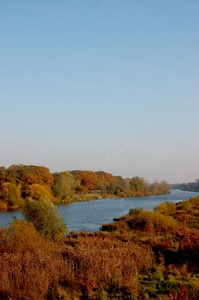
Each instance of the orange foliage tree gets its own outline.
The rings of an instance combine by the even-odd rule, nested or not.
[[[0,197],[7,203],[10,208],[12,207],[19,206],[23,205],[23,200],[21,196],[21,186],[14,183],[8,182],[4,182],[1,186]]]

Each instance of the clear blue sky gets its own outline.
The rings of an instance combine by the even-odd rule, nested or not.
[[[199,177],[199,16],[199,0],[193,0],[149,0],[33,0],[0,0],[0,7],[0,98],[0,165],[7,167],[13,164],[34,164],[49,167],[52,172],[66,170],[83,169],[96,171],[101,170],[125,177],[142,176],[151,181],[164,179],[171,183],[192,181]]]

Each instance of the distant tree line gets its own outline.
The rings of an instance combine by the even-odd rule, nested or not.
[[[101,171],[96,172],[90,171],[82,171],[80,170],[51,173],[49,169],[43,166],[23,165],[13,165],[7,168],[0,166],[0,209],[5,210],[9,208],[17,208],[24,207],[26,201],[31,199],[37,201],[49,199],[56,204],[77,201],[82,201],[92,199],[114,197],[141,197],[151,195],[165,194],[170,193],[170,185],[165,181],[155,182],[151,185],[142,177],[137,177],[123,179],[121,176],[113,176],[112,174]]]
[[[171,188],[176,189],[185,190],[183,191],[188,191],[199,192],[199,179],[197,179],[193,182],[188,183],[176,184],[171,185]]]

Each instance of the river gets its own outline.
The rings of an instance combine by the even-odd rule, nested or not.
[[[58,206],[58,210],[59,214],[63,217],[66,223],[69,232],[73,231],[78,232],[82,230],[84,231],[91,232],[98,231],[102,224],[112,222],[114,217],[119,217],[128,213],[131,208],[143,208],[151,210],[161,202],[169,201],[173,201],[174,203],[194,197],[199,195],[199,193],[193,192],[183,191],[175,189],[172,189],[170,194],[154,196],[138,197],[127,198],[111,199],[107,199],[93,200],[86,202],[75,202],[70,204],[60,205]],[[0,226],[5,226],[12,222],[14,217],[18,218],[22,218],[21,211],[13,211],[11,212],[0,212]]]

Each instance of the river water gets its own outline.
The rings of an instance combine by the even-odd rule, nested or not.
[[[78,232],[82,230],[84,231],[91,232],[98,231],[102,224],[112,222],[114,217],[119,217],[128,213],[131,208],[143,208],[151,210],[161,202],[169,201],[173,201],[174,203],[194,197],[199,195],[199,193],[193,192],[183,191],[175,189],[172,189],[170,194],[154,196],[138,197],[127,198],[111,199],[107,199],[93,200],[86,202],[75,202],[70,204],[60,205],[58,206],[58,210],[59,214],[63,217],[66,223],[69,232],[73,231]],[[12,222],[14,217],[18,218],[22,218],[21,211],[14,211],[12,212],[0,212],[0,226],[5,226]]]

